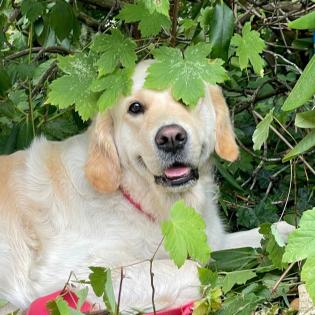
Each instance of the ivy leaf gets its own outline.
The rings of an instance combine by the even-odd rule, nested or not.
[[[305,259],[306,258],[315,256],[315,208],[304,212],[301,219],[299,228],[291,233],[288,238],[288,243],[285,249],[285,252],[283,256],[283,262],[293,262]]]
[[[313,97],[315,93],[315,54],[307,65],[294,87],[283,105],[281,109],[285,111],[290,111],[295,109],[301,106]]]
[[[264,247],[267,253],[268,253],[268,257],[275,267],[279,268],[280,269],[284,268],[286,264],[282,263],[282,259],[284,252],[285,248],[285,244],[280,236],[275,224],[262,224],[259,231],[264,237],[262,241],[261,241],[263,249]]]
[[[268,139],[269,131],[270,126],[273,120],[273,108],[264,118],[261,122],[260,121],[256,127],[256,128],[252,137],[253,143],[254,143],[253,148],[255,151],[260,149],[264,142]]]
[[[301,275],[301,280],[305,282],[305,285],[310,296],[313,301],[314,304],[315,302],[315,267],[314,269],[315,263],[315,256],[312,256],[308,258],[302,268]]]
[[[249,280],[255,277],[256,277],[256,273],[255,273],[251,270],[241,270],[239,271],[235,271],[227,273],[223,280],[222,287],[222,289],[225,294],[229,292],[233,287],[234,285],[239,284],[239,285],[244,284]]]
[[[53,315],[71,315],[71,309],[66,301],[60,296],[54,300],[47,303],[47,307],[50,311],[50,314]]]
[[[169,15],[169,0],[142,0],[138,2],[140,2],[144,4],[151,14],[155,12],[157,12],[167,16]]]
[[[198,43],[197,45],[188,47],[183,54],[180,50],[176,48],[163,47],[153,50],[155,61],[147,70],[148,74],[144,86],[153,89],[162,90],[171,87],[173,97],[177,100],[182,100],[186,105],[191,106],[196,105],[199,99],[204,96],[205,88],[204,81],[213,84],[220,83],[228,78],[226,73],[222,65],[222,60],[218,59],[212,60],[206,59],[211,50],[211,45],[204,43]]]
[[[32,23],[36,21],[44,12],[45,8],[44,4],[40,1],[36,0],[23,0],[22,4],[21,5],[21,10],[22,14],[26,16],[28,20]]]
[[[182,266],[188,256],[205,264],[210,259],[210,249],[208,245],[205,230],[205,224],[200,214],[197,213],[194,209],[187,206],[183,200],[178,200],[172,207],[170,211],[170,216],[169,220],[162,222],[161,229],[162,227],[162,233],[164,237],[164,248],[168,251],[170,256],[178,267]]]
[[[239,62],[241,70],[246,69],[250,61],[252,65],[256,74],[263,76],[264,73],[263,68],[264,63],[262,58],[260,55],[265,47],[264,41],[260,38],[260,34],[255,30],[251,30],[251,26],[250,22],[246,22],[242,30],[242,36],[236,34],[232,37],[231,44],[236,47],[236,55],[239,56]]]
[[[115,314],[116,312],[116,304],[114,292],[112,283],[111,270],[109,269],[107,269],[107,275],[105,284],[104,293],[103,299],[108,311],[112,314]]]
[[[119,97],[123,95],[126,96],[130,93],[132,85],[131,75],[132,71],[125,69],[118,69],[113,73],[105,76],[92,82],[91,87],[92,92],[98,92],[105,91],[101,95],[97,102],[97,105],[100,112],[108,108],[114,104],[118,101]]]
[[[120,64],[126,68],[134,68],[137,57],[135,51],[136,45],[134,41],[130,38],[126,37],[117,29],[113,29],[110,35],[103,35],[103,34],[96,36],[96,37],[91,48],[94,52],[95,51],[102,54],[97,62],[97,65],[99,69],[99,74],[104,75],[113,72],[118,65]]]
[[[139,29],[141,32],[142,37],[146,37],[153,36],[157,35],[160,31],[162,27],[168,30],[171,24],[169,17],[156,11],[151,12],[144,3],[140,2],[135,4],[126,4],[121,10],[118,16],[121,20],[123,20],[128,23],[139,22]]]
[[[311,148],[315,146],[315,130],[313,130],[308,134],[291,150],[283,157],[283,162],[289,161],[291,159],[303,153]]]
[[[93,58],[90,56],[86,56],[80,53],[73,56],[65,56],[67,57],[58,56],[58,64],[61,70],[67,74],[53,81],[50,85],[50,90],[48,94],[48,98],[46,102],[59,106],[59,108],[66,108],[74,104],[76,109],[82,118],[85,120],[93,116],[97,110],[97,106],[98,94],[92,92],[89,88],[96,75],[96,70],[93,65]]]

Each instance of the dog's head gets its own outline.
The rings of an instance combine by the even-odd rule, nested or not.
[[[137,65],[133,78],[133,86],[131,95],[122,99],[111,109],[98,115],[92,126],[91,139],[88,160],[86,166],[86,176],[92,184],[98,191],[105,192],[115,191],[120,186],[121,173],[125,170],[132,171],[148,181],[160,186],[169,191],[186,191],[198,181],[200,168],[207,162],[211,153],[215,150],[218,155],[227,161],[234,161],[238,156],[238,148],[235,142],[234,134],[226,104],[220,88],[216,86],[205,87],[205,95],[194,108],[189,108],[173,99],[169,90],[161,91],[154,91],[143,88],[147,69],[151,61],[146,61]]]

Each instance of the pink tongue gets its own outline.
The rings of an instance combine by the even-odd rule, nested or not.
[[[165,169],[164,173],[166,176],[167,177],[172,179],[173,178],[183,177],[184,176],[189,174],[190,170],[190,168],[185,166],[180,166],[182,167],[172,167]]]

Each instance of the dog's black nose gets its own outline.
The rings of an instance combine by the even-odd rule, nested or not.
[[[175,152],[179,150],[183,149],[187,141],[187,133],[184,128],[176,124],[171,124],[173,125],[168,125],[160,128],[157,133],[155,139],[156,144],[158,148],[158,149],[162,150],[166,152]]]

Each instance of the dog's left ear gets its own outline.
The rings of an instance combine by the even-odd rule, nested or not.
[[[117,190],[120,184],[121,171],[119,158],[113,137],[113,123],[109,111],[104,114],[100,114],[96,119],[91,128],[89,136],[90,138],[90,144],[87,161],[85,167],[85,173],[88,180],[97,191],[102,192],[113,192]]]
[[[239,150],[235,140],[235,137],[230,117],[229,110],[226,104],[225,99],[222,93],[221,88],[217,86],[211,85],[209,88],[212,103],[214,107],[216,118],[216,137],[215,150],[218,155],[222,158],[228,161],[234,161],[238,158],[239,154]]]

